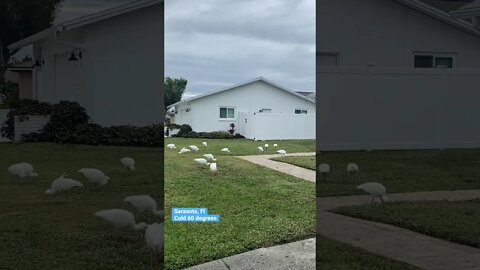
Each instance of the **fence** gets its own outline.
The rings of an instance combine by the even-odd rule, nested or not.
[[[15,116],[15,129],[14,140],[17,141],[21,141],[22,139],[22,135],[30,133],[39,131],[41,129],[47,124],[49,120],[49,116],[29,116],[27,117],[29,118],[22,121],[21,122],[17,116]]]
[[[315,139],[315,114],[284,114],[262,113],[238,113],[238,122],[236,131],[247,138],[257,140],[277,140],[300,139]]]
[[[480,70],[452,69],[452,70],[424,69],[371,68],[317,67],[317,86],[318,90],[317,103],[317,136],[318,150],[404,149],[451,148],[463,148],[480,147],[480,123],[477,119],[480,114]]]

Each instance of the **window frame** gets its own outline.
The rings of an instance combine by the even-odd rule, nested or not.
[[[235,115],[236,107],[234,106],[219,106],[219,111],[218,119],[220,120],[224,120],[228,121],[237,119],[235,117]],[[226,118],[222,118],[221,115],[221,111],[222,109],[226,109]],[[231,118],[227,117],[229,116],[229,110],[233,110],[233,117]]]
[[[308,110],[307,109],[295,108],[294,110],[294,114],[297,115],[308,114]],[[297,111],[300,111],[300,113],[297,113]]]
[[[413,55],[413,67],[417,69],[417,68],[422,69],[455,69],[457,65],[457,54],[455,53],[450,53],[420,52],[414,52]],[[416,67],[415,64],[416,60],[415,62],[417,56],[425,56],[432,57],[432,66],[430,67]],[[443,67],[437,67],[437,58],[448,58],[452,59],[452,64],[451,68],[446,67],[442,68]]]

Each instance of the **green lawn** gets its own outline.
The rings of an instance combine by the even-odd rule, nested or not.
[[[340,195],[363,194],[356,187],[358,183],[372,181],[379,182],[385,185],[389,193],[444,190],[475,189],[480,189],[480,149],[471,150],[441,150],[407,151],[337,152],[322,152],[318,157],[317,165],[322,162],[330,163],[331,169],[331,174],[326,182],[319,179],[317,183],[317,196],[329,196]],[[358,176],[358,182],[348,176],[345,168],[349,162],[356,162],[359,166],[360,172]]]
[[[420,268],[392,260],[382,256],[370,253],[359,248],[353,247],[349,245],[317,235],[316,242],[317,240],[316,251],[317,269],[328,270],[420,270]]]
[[[187,208],[207,207],[210,214],[220,214],[220,223],[172,223],[170,219],[166,221],[165,250],[165,269],[179,269],[255,249],[315,236],[315,196],[314,183],[306,181],[262,167],[234,157],[232,155],[249,154],[256,154],[256,147],[261,143],[247,140],[205,140],[210,144],[206,148],[201,145],[202,140],[167,139],[165,143],[175,143],[178,149],[165,151],[165,187],[166,215],[169,216],[172,207],[183,207]],[[218,160],[218,171],[215,175],[210,172],[208,167],[196,164],[192,159],[201,157],[206,153],[213,153]],[[314,141],[304,142],[286,141],[277,143],[290,151],[310,151],[314,149]],[[179,148],[193,144],[200,147],[200,152],[191,152],[183,156],[178,154]],[[219,150],[223,147],[230,147],[232,154],[220,154]]]
[[[275,154],[277,150],[283,149],[287,151],[287,153],[302,152],[315,152],[315,140],[293,140],[271,141],[256,141],[244,139],[226,139],[222,140],[206,139],[196,139],[174,138],[168,138],[168,142],[165,144],[173,143],[177,146],[176,153],[183,147],[187,147],[193,144],[206,151],[208,148],[208,152],[214,155],[224,154],[220,150],[225,147],[229,148],[231,152],[229,155],[233,156],[246,155]],[[264,144],[269,144],[269,148],[262,153],[258,152],[257,147],[264,147]],[[204,141],[208,143],[206,150],[202,143]],[[278,144],[277,148],[272,147],[274,143]]]
[[[389,224],[450,241],[475,247],[480,249],[480,232],[479,228],[480,220],[480,200],[472,200],[474,201],[452,202],[444,201],[422,202],[406,202],[390,203],[386,205],[343,207],[334,211],[336,212],[345,215]]]
[[[315,163],[316,165],[316,160],[315,156],[297,157],[291,156],[288,156],[284,157],[272,158],[272,160],[273,160],[286,163],[291,164],[308,169],[312,170],[316,170]]]
[[[0,189],[2,193],[0,199],[0,269],[20,269],[24,270],[35,269],[113,269],[147,269],[150,265],[151,251],[145,244],[143,233],[130,230],[114,231],[112,227],[92,214],[98,210],[114,208],[122,208],[132,211],[139,222],[154,223],[156,219],[148,213],[140,215],[122,200],[126,195],[149,194],[157,200],[159,208],[163,206],[162,159],[162,148],[99,147],[29,143],[30,144],[0,144]],[[95,167],[101,169],[111,178],[109,183],[102,187],[87,185],[82,189],[73,190],[49,196],[43,194],[52,181],[65,171],[72,178],[87,183],[76,171],[83,167]],[[12,182],[6,168],[13,163],[27,161],[34,166],[40,176],[19,182]],[[124,156],[131,156],[136,160],[137,168],[134,172],[130,173],[121,165],[119,159]]]

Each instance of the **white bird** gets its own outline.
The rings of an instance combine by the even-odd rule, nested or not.
[[[120,159],[121,162],[123,166],[124,166],[128,168],[128,170],[135,170],[135,160],[133,158],[129,157],[124,157]]]
[[[208,146],[207,142],[202,142],[202,145],[206,147]]]
[[[210,165],[210,163],[208,163],[208,161],[204,158],[198,158],[193,160],[199,164],[204,165]]]
[[[318,168],[319,173],[323,175],[325,182],[327,176],[330,172],[330,165],[326,163],[321,163]]]
[[[17,176],[21,178],[28,177],[34,177],[38,176],[38,173],[35,173],[34,170],[33,166],[29,163],[25,162],[20,162],[22,163],[17,163],[12,165],[8,167],[8,172],[13,175]]]
[[[264,152],[264,149],[261,147],[257,147],[257,150],[260,152]]]
[[[287,154],[288,153],[284,150],[278,150],[276,153],[280,154],[282,156],[286,156]]]
[[[375,198],[379,198],[383,204],[387,199],[386,194],[386,190],[385,186],[379,183],[375,182],[367,182],[369,183],[364,183],[358,186],[357,185],[357,189],[360,189],[373,196],[372,197],[371,203],[374,203],[375,199]]]
[[[274,144],[273,147],[278,147],[278,144]]]
[[[230,152],[229,148],[224,148],[220,150],[222,151],[220,152],[225,152],[230,153]]]
[[[116,228],[127,227],[131,228],[135,230],[145,230],[148,225],[142,222],[137,224],[134,217],[132,213],[126,210],[122,209],[110,209],[108,210],[102,210],[94,213],[94,215],[110,223]]]
[[[189,152],[190,152],[190,150],[186,148],[182,148],[178,153],[181,154],[185,154]]]
[[[210,171],[215,172],[213,173],[217,172],[217,164],[215,163],[211,163],[210,166]]]
[[[77,171],[82,174],[92,183],[102,185],[102,186],[108,183],[110,177],[106,176],[101,170],[94,168],[83,168]]]
[[[158,210],[156,201],[149,195],[132,195],[134,196],[129,196],[125,197],[123,201],[129,203],[139,211],[149,211],[156,216],[161,217],[165,214],[163,210]]]
[[[347,166],[347,173],[351,176],[355,176],[357,175],[359,171],[359,167],[358,164],[354,163],[348,163]]]
[[[189,148],[190,148],[194,151],[199,151],[199,148],[198,147],[194,145],[190,145]]]
[[[205,154],[203,155],[207,160],[212,161],[217,161],[217,158],[216,160],[212,154]]]
[[[66,173],[63,173],[63,174],[52,182],[50,189],[47,189],[45,192],[46,195],[51,195],[57,192],[63,191],[76,187],[83,187],[83,184],[80,182],[69,178],[65,178]]]
[[[265,149],[268,149],[269,145],[270,144],[266,144],[264,145]]]
[[[163,222],[161,223],[155,223],[148,225],[148,226],[145,231],[145,241],[146,245],[152,249],[154,253],[157,260],[157,261],[161,261],[162,257],[163,249],[164,229],[164,225]],[[152,262],[151,260],[151,264],[152,266]]]
[[[171,143],[172,144],[167,144],[166,146],[167,148],[173,150],[171,149],[176,149],[176,148],[175,144]]]

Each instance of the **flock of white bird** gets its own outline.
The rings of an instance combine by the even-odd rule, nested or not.
[[[134,216],[130,211],[122,209],[109,209],[96,212],[94,215],[109,223],[114,227],[119,228],[125,227],[141,231],[145,230],[145,244],[152,249],[158,261],[162,259],[164,230],[164,226],[163,221],[150,224],[144,223],[136,223]],[[148,211],[161,219],[164,217],[164,210],[158,210],[156,201],[149,195],[135,195],[125,197],[123,201],[130,204],[136,209],[141,212]],[[81,182],[67,177],[65,172],[54,180],[51,184],[50,188],[45,191],[45,195],[52,195],[56,193],[65,191],[74,188],[81,188],[85,185]],[[98,169],[94,168],[83,168],[77,171],[84,176],[90,183],[102,186],[106,185],[110,179],[105,173]],[[8,172],[14,177],[22,178],[38,176],[31,164],[27,162],[20,162],[12,165],[8,167]],[[121,164],[130,171],[135,171],[135,160],[130,157],[125,157],[120,159]]]
[[[385,186],[379,183],[375,182],[369,182],[358,185],[357,188],[371,195],[372,197],[371,203],[373,204],[377,198],[383,203],[387,200],[386,192],[387,193]],[[348,175],[356,178],[359,172],[359,167],[357,163],[352,162],[347,164],[346,170]],[[322,175],[325,182],[327,179],[327,177],[330,172],[330,165],[327,163],[321,163],[318,168],[318,172]]]
[[[217,159],[215,159],[214,155],[210,153],[206,153],[208,154],[204,154],[202,158],[195,158],[193,161],[201,165],[209,166],[211,172],[214,173],[218,171]],[[184,155],[190,152],[197,152],[201,149],[195,145],[190,145],[187,147],[182,147],[178,153],[180,155]],[[268,148],[270,144],[264,144],[264,146],[256,147],[258,151],[264,153]],[[166,145],[167,149],[173,150],[177,148],[175,144],[171,143]],[[275,152],[285,157],[288,153],[284,150],[279,150]],[[220,151],[223,153],[231,153],[230,148],[222,148]],[[202,144],[204,147],[208,147],[208,143],[204,141]],[[273,147],[276,148],[278,147],[278,144],[274,144]]]

